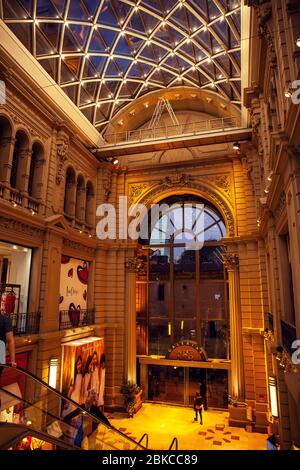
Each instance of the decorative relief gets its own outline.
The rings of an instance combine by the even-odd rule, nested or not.
[[[182,173],[183,174],[179,174],[168,176],[167,176],[163,179],[159,181],[159,184],[168,187],[172,187],[174,186],[179,187],[188,186],[191,181],[194,180],[192,176],[188,174]]]
[[[104,198],[104,202],[108,202],[109,197],[111,193],[112,187],[112,175],[111,171],[107,170],[105,174],[104,173],[103,182]]]
[[[68,159],[67,153],[68,151],[69,144],[69,140],[67,138],[60,140],[57,144],[57,165],[56,182],[58,186],[61,182],[63,178],[64,172],[64,167],[65,163]]]
[[[223,252],[222,255],[224,265],[226,269],[233,270],[237,269],[239,266],[239,256],[236,254],[231,253],[227,252]]]
[[[145,190],[150,187],[149,186],[147,183],[141,183],[137,184],[133,184],[129,186],[129,205],[133,204],[136,200],[138,200],[144,190]]]
[[[220,175],[213,178],[211,178],[211,180],[215,185],[219,187],[230,197],[231,197],[231,182],[229,177],[227,176],[229,175]]]
[[[69,248],[77,251],[78,252],[83,252],[93,256],[95,255],[95,249],[84,245],[74,241],[67,239],[64,238],[63,241],[63,245],[65,248]]]
[[[275,220],[278,220],[283,212],[286,206],[286,195],[284,191],[282,191],[280,195],[279,203],[275,211],[274,216]]]
[[[23,235],[27,235],[33,238],[42,238],[44,233],[45,232],[41,229],[36,228],[31,226],[17,221],[13,219],[11,219],[4,217],[0,217],[0,225],[2,229]]]

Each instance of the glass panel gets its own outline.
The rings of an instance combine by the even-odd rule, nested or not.
[[[165,356],[170,346],[170,336],[169,323],[167,319],[157,318],[149,318],[149,355],[160,355]]]
[[[207,369],[207,395],[208,407],[223,408],[228,409],[228,371],[219,369]]]
[[[148,396],[149,400],[157,401],[159,402],[184,403],[184,369],[181,367],[176,367],[156,366],[150,365],[148,369]]]
[[[196,341],[196,319],[177,318],[175,321],[175,341],[190,340]]]
[[[158,248],[160,249],[155,249],[150,253],[149,258],[149,281],[158,281],[169,280],[170,272],[170,248]]]
[[[90,413],[90,408],[87,402],[84,408],[80,406],[26,371],[19,368],[15,369],[8,366],[1,366],[0,373],[0,421],[12,423],[25,427],[30,431],[42,432],[60,440],[73,448],[80,447],[87,449],[102,450],[136,450],[143,449],[137,443],[111,426],[105,417],[98,409],[96,416]]]
[[[188,404],[192,406],[193,406],[194,400],[196,393],[196,392],[200,392],[202,397],[204,398],[204,408],[207,409],[207,397],[206,374],[206,369],[196,368],[189,368],[189,397]]]

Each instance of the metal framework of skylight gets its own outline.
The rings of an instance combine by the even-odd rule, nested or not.
[[[241,41],[240,20],[241,7],[239,0],[40,0],[0,0],[0,15],[7,25],[62,88],[83,113],[103,133],[107,125],[121,108],[143,95],[155,90],[181,85],[211,89],[235,104],[240,105],[241,91],[240,45]]]

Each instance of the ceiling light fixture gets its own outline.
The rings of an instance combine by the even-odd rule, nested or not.
[[[237,151],[240,150],[240,144],[237,142],[236,141],[233,145],[233,149]]]
[[[287,88],[289,89],[286,89],[284,94],[286,98],[290,99],[291,98],[293,93],[292,92],[291,88]]]
[[[296,40],[296,44],[298,48],[299,47],[300,49],[300,37],[299,36]]]

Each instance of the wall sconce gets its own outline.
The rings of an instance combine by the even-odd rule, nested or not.
[[[276,378],[271,376],[269,378],[269,388],[270,400],[271,412],[272,416],[278,418],[278,406],[277,393],[277,389]]]
[[[49,382],[48,380],[49,385],[53,388],[56,388],[57,380],[57,379],[58,359],[54,358],[51,358],[49,364]]]
[[[171,336],[171,322],[168,322],[168,336]]]

